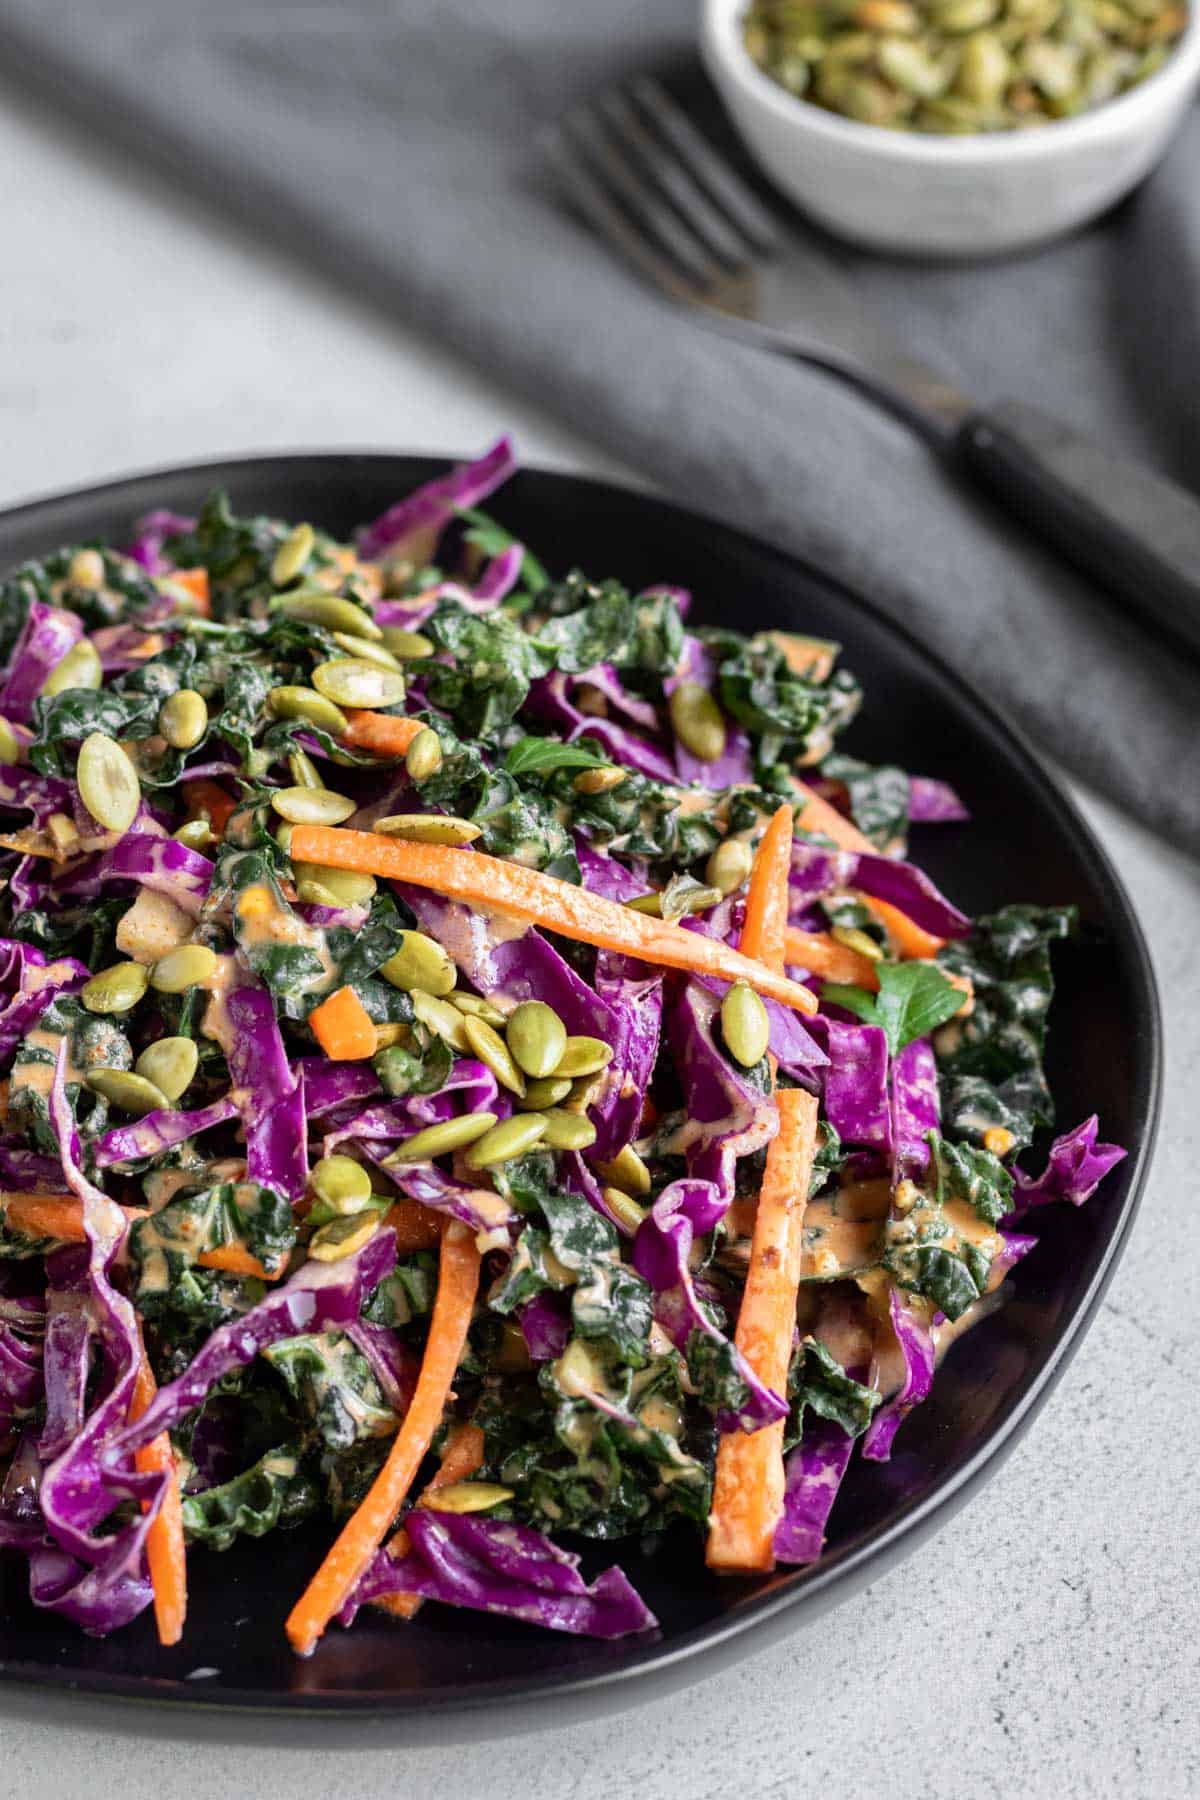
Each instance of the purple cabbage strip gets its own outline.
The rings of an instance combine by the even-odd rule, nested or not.
[[[248,1180],[273,1189],[294,1202],[303,1196],[308,1181],[307,1136],[304,1088],[291,1069],[270,996],[264,988],[245,986],[229,991],[224,1005],[234,1034],[227,1058],[246,1137]]]
[[[346,1334],[366,1360],[380,1386],[389,1407],[400,1418],[406,1413],[413,1397],[420,1369],[420,1359],[417,1352],[403,1342],[394,1330],[358,1318],[345,1327]]]
[[[970,920],[942,896],[929,877],[912,864],[878,855],[827,849],[797,839],[793,849],[790,882],[794,910],[823,894],[853,888],[895,905],[923,929],[946,938],[964,937],[970,931]]]
[[[714,1183],[724,1206],[733,1199],[736,1160],[764,1147],[778,1131],[778,1113],[770,1099],[750,1083],[743,1071],[734,1068],[717,1046],[712,1031],[719,1009],[717,999],[694,981],[686,981],[675,1003],[668,1008],[667,1035],[683,1091],[686,1119],[678,1134],[690,1177]]]
[[[888,1066],[887,1039],[882,1027],[856,1023],[843,1023],[819,1014],[808,1022],[808,1029],[825,1045],[829,1061],[823,1072],[824,1105],[826,1116],[845,1144],[871,1149],[888,1156],[892,1150],[892,1127],[887,1078]]]
[[[32,1192],[52,1190],[61,1178],[61,1167],[58,1160],[29,1149],[25,1144],[0,1143],[0,1188],[18,1192]]]
[[[113,846],[85,864],[71,881],[63,884],[58,891],[65,896],[84,899],[94,897],[108,880],[130,880],[168,897],[195,919],[208,893],[214,866],[207,858],[174,839],[142,832],[131,832]]]
[[[84,964],[69,956],[49,962],[42,951],[17,940],[1,939],[0,944],[0,991],[10,996],[0,1012],[0,1059],[10,1056],[36,1026],[42,1015],[57,995],[77,992],[87,981],[89,973]]]
[[[531,684],[526,705],[532,713],[563,728],[563,741],[570,743],[585,735],[596,740],[613,762],[664,783],[675,785],[677,777],[674,761],[668,753],[622,723],[582,711],[571,696],[572,688],[590,677],[555,671]]]
[[[117,1127],[105,1133],[96,1143],[94,1160],[97,1169],[156,1156],[190,1138],[238,1116],[238,1101],[231,1095],[227,1095],[202,1108],[183,1112],[172,1109],[161,1109],[131,1123]]]
[[[711,1182],[685,1179],[671,1183],[659,1196],[637,1230],[633,1248],[632,1264],[655,1291],[655,1317],[679,1350],[684,1350],[692,1331],[698,1331],[718,1345],[727,1341],[699,1300],[692,1278],[690,1255],[695,1239],[711,1230],[724,1215],[727,1205]],[[752,1432],[787,1416],[787,1401],[764,1384],[734,1345],[734,1358],[739,1376],[748,1390],[746,1400],[736,1409],[718,1412],[715,1423],[721,1432]]]
[[[549,1290],[544,1290],[532,1298],[521,1310],[518,1317],[531,1360],[535,1363],[556,1361],[564,1353],[571,1334],[570,1295]]]
[[[1001,1246],[993,1258],[989,1272],[988,1285],[989,1292],[998,1286],[1016,1264],[1036,1246],[1039,1240],[1031,1234],[1023,1234],[1001,1229],[998,1234]]]
[[[588,892],[619,902],[635,898],[646,892],[649,885],[648,880],[631,871],[614,857],[596,849],[578,832],[575,837],[575,846],[581,872],[582,884]]]
[[[9,661],[7,677],[0,691],[0,714],[25,724],[30,720],[34,704],[46,680],[68,652],[84,635],[83,622],[75,612],[33,601]]]
[[[818,1079],[816,1072],[825,1067],[829,1060],[825,1052],[814,1039],[797,1013],[773,1000],[765,999],[763,1004],[768,1016],[769,1028],[768,1047],[781,1069],[800,1084],[813,1089]],[[721,1001],[729,991],[730,983],[710,976],[694,976],[690,978]],[[684,921],[689,928],[692,921]]]
[[[357,536],[358,553],[363,560],[374,561],[386,555],[394,559],[408,557],[420,566],[431,561],[441,534],[460,508],[479,505],[515,471],[517,464],[511,440],[505,435],[477,460],[456,466],[449,474],[428,483],[388,509],[371,524],[361,529]]]
[[[1126,1155],[1126,1151],[1115,1145],[1097,1143],[1098,1117],[1093,1114],[1074,1130],[1057,1138],[1051,1146],[1046,1167],[1039,1176],[1033,1176],[1018,1168],[1014,1168],[1014,1204],[1006,1222],[1017,1220],[1034,1207],[1059,1201],[1079,1206],[1089,1198],[1101,1181]]]
[[[774,1534],[773,1547],[776,1558],[785,1564],[800,1565],[817,1561],[823,1550],[828,1519],[851,1458],[855,1440],[835,1422],[810,1413],[805,1420],[801,1442],[790,1452],[785,1463],[785,1488],[782,1512]]]
[[[32,1295],[9,1297],[0,1296],[0,1419],[9,1419],[30,1412],[41,1400],[44,1390],[44,1345],[47,1327],[47,1304],[42,1298]]]
[[[891,1125],[894,1186],[906,1178],[919,1182],[929,1167],[930,1153],[926,1137],[941,1126],[937,1069],[932,1047],[927,1039],[918,1039],[907,1045],[893,1060],[891,1070]]]
[[[380,1092],[380,1084],[371,1066],[363,1063],[330,1061],[323,1057],[299,1058],[294,1066],[304,1090],[307,1117],[311,1120],[344,1105],[359,1102]]]
[[[900,1289],[893,1285],[889,1297],[889,1316],[903,1357],[906,1374],[900,1390],[876,1412],[863,1438],[862,1455],[865,1460],[884,1461],[889,1460],[895,1435],[910,1411],[928,1397],[935,1369],[935,1346],[931,1326]]]
[[[589,1588],[578,1573],[578,1557],[559,1548],[541,1533],[512,1522],[420,1508],[409,1511],[404,1523],[411,1547],[403,1558],[395,1559],[379,1550],[355,1589],[341,1619],[348,1625],[360,1606],[394,1592],[408,1592],[452,1605],[514,1618],[559,1631],[609,1639],[656,1629],[657,1622],[618,1567],[609,1568]]]
[[[351,1138],[391,1141],[397,1143],[430,1125],[444,1122],[460,1114],[489,1111],[506,1116],[512,1110],[507,1098],[501,1099],[495,1077],[482,1063],[470,1058],[460,1058],[455,1061],[449,1078],[435,1094],[410,1095],[341,1117],[324,1139],[323,1154],[330,1155],[342,1141]]]
[[[135,539],[123,553],[137,563],[151,575],[167,574],[174,565],[163,554],[163,545],[168,537],[187,534],[193,531],[197,522],[195,518],[160,509],[146,514],[135,523]]]
[[[44,1361],[45,1420],[36,1449],[45,1463],[59,1456],[74,1440],[84,1423],[87,1382],[90,1370],[93,1333],[89,1310],[89,1254],[84,1246],[69,1246],[47,1257],[47,1295]]]
[[[54,776],[40,774],[26,768],[0,763],[0,806],[30,810],[37,824],[44,825],[51,814],[57,811],[71,812],[75,789],[73,784]]]
[[[33,1428],[30,1424],[23,1431],[0,1490],[0,1547],[30,1552],[43,1541],[44,1529],[38,1496],[43,1467],[37,1453]]]
[[[452,1176],[444,1174],[434,1163],[386,1164],[391,1146],[374,1145],[371,1141],[355,1139],[355,1143],[361,1154],[374,1164],[403,1194],[436,1211],[454,1217],[474,1231],[489,1234],[505,1231],[517,1217],[504,1199],[492,1190],[472,1187]]]
[[[909,818],[912,823],[940,823],[969,821],[970,814],[952,786],[938,779],[918,776],[909,776]]]

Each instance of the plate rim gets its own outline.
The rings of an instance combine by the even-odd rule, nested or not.
[[[1152,957],[1132,899],[1111,857],[1058,774],[991,698],[872,599],[819,562],[657,492],[575,471],[522,462],[512,478],[530,477],[674,516],[676,521],[801,570],[903,643],[939,675],[949,681],[1049,799],[1079,858],[1093,869],[1111,920],[1125,938],[1141,1031],[1143,1068],[1131,1102],[1139,1128],[1124,1201],[1090,1282],[1051,1346],[1044,1364],[973,1453],[922,1498],[901,1505],[861,1543],[847,1546],[769,1592],[749,1597],[725,1618],[689,1629],[664,1648],[647,1647],[610,1668],[546,1679],[533,1693],[518,1676],[463,1691],[425,1690],[418,1696],[375,1690],[262,1692],[230,1687],[213,1688],[149,1674],[85,1673],[0,1656],[0,1683],[9,1688],[153,1705],[157,1713],[293,1717],[306,1713],[326,1718],[403,1717],[419,1711],[447,1718],[520,1705],[539,1710],[549,1701],[607,1699],[609,1708],[633,1703],[629,1684],[639,1682],[638,1702],[709,1675],[718,1662],[765,1647],[841,1601],[873,1561],[892,1564],[948,1520],[997,1469],[1038,1414],[1088,1333],[1125,1247],[1141,1203],[1158,1136],[1162,1105],[1164,1045],[1161,998]],[[417,480],[428,479],[464,459],[440,452],[344,448],[268,451],[155,466],[25,499],[0,510],[0,531],[36,524],[38,514],[75,503],[114,500],[143,484],[194,479],[237,481],[237,475],[342,464],[423,465]]]

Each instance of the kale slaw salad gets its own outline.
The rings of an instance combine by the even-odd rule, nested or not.
[[[907,838],[967,816],[946,783],[857,760],[838,745],[862,698],[835,645],[797,635],[693,626],[688,594],[547,570],[480,508],[515,466],[504,439],[482,458],[417,491],[343,545],[311,525],[235,515],[220,494],[196,518],[151,514],[125,549],[75,545],[12,572],[0,611],[0,871],[0,1542],[36,1604],[104,1634],[153,1607],[162,1642],[184,1633],[189,1554],[322,1518],[331,1544],[287,1621],[299,1654],[366,1604],[405,1619],[430,1600],[604,1638],[653,1630],[656,1622],[615,1562],[585,1582],[579,1548],[690,1530],[699,1567],[743,1573],[815,1562],[851,1455],[882,1461],[954,1336],[994,1304],[1042,1203],[1084,1201],[1121,1156],[1090,1118],[1053,1142],[1040,1175],[1017,1161],[1054,1114],[1042,1064],[1054,943],[1074,929],[1072,911],[1018,905],[969,921],[908,857]]]

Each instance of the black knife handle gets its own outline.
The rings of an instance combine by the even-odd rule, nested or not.
[[[961,426],[954,444],[958,460],[1007,510],[1115,597],[1129,615],[1150,621],[1195,653],[1200,653],[1200,500],[1171,481],[1115,455],[1063,423],[1024,403],[1006,402],[989,411],[975,413]]]

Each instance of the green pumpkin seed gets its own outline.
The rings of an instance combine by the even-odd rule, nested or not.
[[[57,852],[63,857],[74,851],[80,840],[80,833],[73,819],[61,812],[53,812],[47,820],[47,830]]]
[[[497,1347],[492,1353],[489,1360],[491,1369],[515,1373],[529,1370],[533,1364],[523,1332],[513,1319],[504,1319],[501,1324],[500,1339]]]
[[[324,1262],[334,1262],[350,1256],[362,1248],[374,1234],[380,1222],[380,1214],[372,1207],[350,1215],[334,1219],[317,1231],[309,1241],[308,1252],[310,1258]]]
[[[296,526],[281,543],[274,556],[270,573],[272,584],[277,588],[286,587],[299,576],[312,553],[315,543],[315,532],[309,523],[301,523]]]
[[[394,1045],[406,1043],[411,1035],[411,1026],[402,1022],[388,1022],[376,1026],[376,1051],[385,1049]]]
[[[880,945],[866,932],[856,927],[834,926],[831,930],[831,936],[838,942],[861,955],[875,961],[882,960],[884,953]]]
[[[326,789],[297,786],[278,790],[273,793],[271,800],[272,809],[281,817],[290,823],[332,826],[344,823],[357,809],[357,802]]]
[[[350,1157],[342,1155],[330,1155],[316,1162],[310,1173],[310,1185],[317,1198],[340,1214],[352,1214],[358,1212],[369,1202],[372,1192],[371,1178],[367,1171]]]
[[[448,996],[454,1006],[463,1014],[477,1017],[497,1029],[502,1029],[506,1022],[507,1015],[487,1000],[476,995],[459,991],[455,991]]]
[[[661,917],[671,922],[709,910],[724,898],[719,888],[702,884],[687,875],[674,877],[663,890],[653,892],[626,902],[628,908],[650,916]]]
[[[354,708],[377,709],[395,706],[404,699],[405,684],[403,675],[377,666],[361,659],[345,658],[322,663],[314,669],[312,677],[313,685],[322,696],[340,706]]]
[[[144,1116],[149,1113],[170,1108],[168,1098],[152,1081],[139,1074],[107,1068],[96,1068],[85,1075],[85,1084],[111,1104],[134,1116]]]
[[[570,1094],[559,1103],[563,1110],[581,1114],[586,1112],[598,1094],[599,1084],[594,1076],[589,1075],[581,1079],[572,1080]]]
[[[762,1000],[746,982],[734,982],[721,1005],[721,1027],[725,1045],[736,1060],[744,1067],[754,1067],[766,1053],[770,1032],[770,1021]]]
[[[216,844],[218,840],[212,830],[209,821],[205,818],[197,818],[187,822],[173,834],[175,840],[189,848],[202,852]]]
[[[413,842],[459,847],[472,842],[482,834],[482,828],[468,820],[449,815],[435,814],[402,814],[387,816],[375,821],[373,830],[384,835],[394,835]]]
[[[573,1079],[594,1074],[605,1068],[612,1059],[613,1053],[612,1047],[597,1038],[586,1036],[568,1036],[561,1056],[553,1071],[557,1075]]]
[[[410,990],[415,1018],[459,1053],[467,1053],[469,1046],[465,1026],[465,1016],[446,1000],[423,990]]]
[[[292,866],[298,889],[302,883],[318,884],[333,897],[332,903],[340,907],[364,906],[370,903],[376,891],[376,878],[368,874],[325,867],[321,865],[299,862]]]
[[[97,824],[103,824],[105,832],[128,832],[142,800],[142,787],[135,768],[121,746],[101,731],[95,731],[84,739],[76,766],[76,780],[79,785],[79,796]]]
[[[405,1164],[429,1161],[477,1142],[490,1132],[497,1122],[497,1114],[485,1111],[467,1114],[427,1127],[408,1139],[385,1159],[385,1165]]]
[[[276,717],[304,720],[335,736],[341,736],[347,730],[348,722],[343,712],[329,699],[310,688],[284,685],[271,690],[267,697],[268,706]]]
[[[304,879],[296,878],[296,893],[298,901],[304,904],[337,909],[340,905],[337,896],[315,879]]]
[[[93,591],[103,586],[105,578],[105,563],[102,555],[98,550],[89,548],[78,551],[73,555],[68,566],[67,579],[70,585],[77,588]]]
[[[562,1020],[549,1006],[537,1001],[526,1001],[516,1007],[507,1022],[506,1037],[509,1050],[522,1071],[534,1079],[542,1079],[554,1075],[567,1045],[567,1032]]]
[[[150,976],[150,984],[156,991],[171,994],[185,993],[189,988],[206,983],[217,971],[219,958],[211,948],[196,944],[184,944],[166,953],[154,966]]]
[[[91,641],[84,637],[69,649],[41,685],[40,697],[48,698],[69,690],[99,690],[103,682],[103,673],[99,655]]]
[[[551,1109],[543,1114],[545,1125],[543,1140],[544,1145],[553,1151],[581,1151],[592,1145],[596,1138],[596,1129],[586,1117],[561,1109]]]
[[[457,980],[456,967],[444,949],[432,938],[418,931],[405,931],[402,935],[400,948],[380,968],[379,973],[393,986],[408,991],[420,990],[439,999],[452,993]]]
[[[357,637],[377,642],[383,637],[382,631],[366,611],[348,599],[330,594],[320,589],[300,589],[287,594],[274,603],[276,609],[287,616],[328,630],[348,632]]]
[[[753,861],[753,854],[748,844],[738,838],[724,839],[711,854],[705,867],[705,881],[726,897],[740,888],[749,876]]]
[[[419,784],[429,779],[441,769],[443,761],[443,753],[440,740],[436,732],[430,728],[424,726],[413,739],[405,755],[406,771],[411,780]]]
[[[525,1095],[520,1102],[520,1110],[545,1111],[558,1108],[570,1096],[573,1085],[571,1079],[555,1076],[529,1082]]]
[[[401,627],[387,626],[382,631],[383,641],[387,649],[401,661],[427,659],[435,653],[435,643],[422,633]]]
[[[706,762],[715,762],[725,751],[727,736],[725,720],[716,701],[706,688],[695,682],[682,681],[674,688],[669,699],[668,708],[673,728],[681,744],[697,759]]]
[[[306,752],[298,749],[288,754],[287,762],[294,786],[323,790],[325,784],[316,765]]]
[[[291,841],[293,826],[283,821],[275,831],[275,839],[284,855],[289,857],[291,853]]]
[[[158,1040],[141,1053],[135,1064],[135,1072],[156,1087],[171,1103],[179,1100],[195,1078],[199,1061],[198,1046],[192,1038],[173,1036]]]
[[[596,1164],[597,1172],[605,1183],[634,1195],[647,1194],[651,1191],[652,1181],[648,1168],[632,1145],[626,1145],[611,1162]]]
[[[351,658],[371,663],[385,670],[402,673],[402,664],[381,644],[346,632],[334,632],[333,636],[335,641]]]
[[[0,765],[15,766],[20,762],[21,746],[11,724],[4,718],[0,716]]]
[[[512,1499],[514,1491],[494,1483],[478,1481],[464,1481],[426,1490],[417,1505],[433,1511],[466,1514],[488,1511]]]
[[[188,750],[200,743],[208,727],[208,707],[202,695],[193,689],[184,688],[169,697],[159,712],[158,729],[169,745],[180,750]]]
[[[645,1210],[627,1193],[617,1187],[605,1187],[602,1191],[602,1198],[607,1209],[629,1234],[634,1234],[646,1216]]]
[[[80,999],[88,1011],[99,1014],[122,1014],[131,1010],[143,997],[149,984],[149,973],[143,965],[133,962],[122,962],[93,975],[80,992]]]
[[[495,1125],[466,1151],[464,1159],[467,1167],[476,1170],[492,1167],[519,1157],[542,1141],[545,1128],[545,1116],[537,1113],[518,1113]]]
[[[573,783],[574,790],[586,796],[595,796],[609,792],[624,784],[628,778],[629,771],[615,766],[604,767],[584,770],[575,776]]]
[[[515,1061],[506,1042],[493,1027],[477,1016],[463,1015],[465,1033],[471,1050],[491,1071],[501,1085],[519,1097],[523,1096],[526,1090],[525,1078]]]

